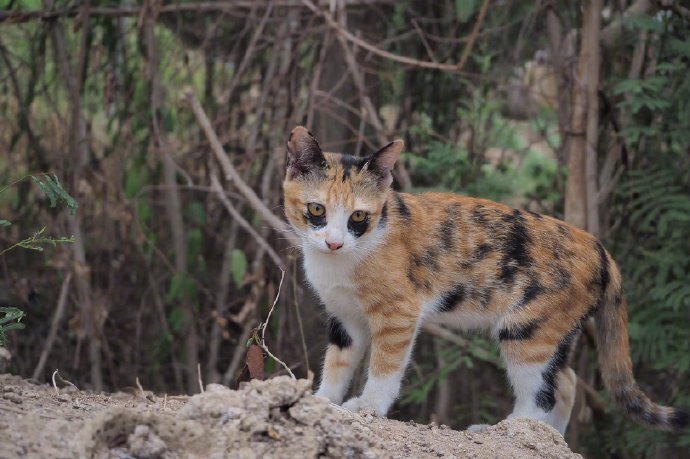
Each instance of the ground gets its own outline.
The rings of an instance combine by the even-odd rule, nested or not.
[[[236,392],[219,385],[209,385],[204,393],[193,396],[161,396],[137,389],[127,393],[98,394],[81,391],[68,386],[57,390],[51,385],[40,385],[5,373],[0,379],[0,458],[27,457],[58,458],[86,457],[132,459],[225,457],[234,458],[299,458],[326,457],[379,458],[420,458],[443,457],[474,458],[575,458],[582,457],[571,452],[558,432],[546,425],[532,420],[516,420],[504,421],[482,433],[459,432],[443,426],[407,423],[375,417],[368,413],[353,414],[312,395],[309,381],[279,377],[265,381],[253,380]]]

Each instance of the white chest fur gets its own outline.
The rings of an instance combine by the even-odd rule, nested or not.
[[[357,263],[352,257],[328,254],[305,248],[304,253],[304,266],[307,278],[325,305],[328,311],[339,316],[346,314],[351,314],[356,311],[361,311],[357,297],[357,289],[353,280]]]

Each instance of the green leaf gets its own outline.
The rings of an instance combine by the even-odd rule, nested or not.
[[[177,332],[181,331],[183,327],[184,323],[183,317],[183,312],[180,307],[176,307],[172,309],[169,315],[168,320],[170,324],[172,331]]]
[[[202,203],[198,201],[192,201],[186,208],[186,216],[190,219],[195,223],[199,225],[204,225],[206,218],[206,213],[204,207]]]
[[[145,185],[149,183],[149,171],[146,164],[137,164],[128,169],[126,174],[124,191],[127,198],[130,199],[136,195]]]
[[[0,226],[6,227],[12,225],[10,224],[12,223],[7,220],[0,219]]]
[[[0,319],[0,346],[6,345],[7,339],[5,332],[11,330],[21,329],[25,328],[25,324],[21,323],[21,321],[25,314],[21,309],[14,307],[0,307],[0,313],[5,314]]]
[[[455,12],[457,17],[463,22],[469,19],[469,18],[475,11],[477,7],[477,0],[455,0]]]
[[[75,199],[65,191],[55,174],[45,174],[44,172],[42,180],[34,176],[30,176],[34,182],[48,198],[50,201],[50,207],[54,208],[58,203],[62,203],[67,206],[73,215],[76,211],[78,205]]]
[[[231,262],[232,273],[233,279],[237,287],[241,287],[243,282],[244,277],[246,273],[247,267],[247,261],[245,253],[241,250],[235,248],[232,253]]]

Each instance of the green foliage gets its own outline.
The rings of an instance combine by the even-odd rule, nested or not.
[[[247,259],[245,254],[242,250],[238,249],[233,249],[231,257],[231,270],[234,283],[237,287],[241,287],[247,270]]]
[[[26,179],[30,178],[49,199],[51,208],[55,207],[60,203],[64,204],[73,215],[76,211],[78,205],[75,199],[66,192],[60,183],[56,175],[43,173],[41,178],[31,175],[23,177],[0,189],[0,193],[6,191],[10,186],[15,185]],[[74,236],[66,237],[54,237],[45,235],[46,227],[43,227],[30,236],[0,251],[0,256],[14,249],[19,247],[30,250],[43,251],[46,245],[56,246],[59,243],[74,243]],[[10,221],[3,219],[0,222],[0,227],[6,227],[11,225]]]
[[[0,307],[0,314],[3,314],[0,318],[0,346],[5,346],[7,343],[7,339],[6,332],[11,330],[22,329],[26,327],[21,321],[25,314],[22,310],[14,307]]]
[[[69,210],[72,215],[74,215],[78,207],[77,201],[63,189],[56,175],[54,174],[46,174],[42,174],[43,179],[34,176],[30,176],[33,181],[50,200],[50,207],[52,208],[56,207],[58,203],[63,203]]]
[[[616,190],[611,208],[614,231],[610,234],[611,248],[622,270],[628,304],[631,350],[637,380],[656,402],[684,407],[690,406],[690,329],[687,325],[690,312],[690,253],[688,241],[690,226],[690,133],[687,128],[690,117],[688,66],[686,51],[690,31],[679,17],[627,19],[627,25],[637,30],[650,30],[661,34],[661,43],[656,72],[641,79],[622,79],[612,87],[619,100],[619,105],[624,121],[621,136],[625,143],[638,150],[636,159]],[[690,443],[690,431],[679,435],[663,433],[635,425],[621,413],[614,411],[603,423],[590,430],[588,449],[594,457],[604,444],[608,454],[632,457],[655,457],[664,454],[664,448],[687,448]]]
[[[1,193],[29,177],[49,199],[51,208],[57,207],[58,203],[64,204],[73,215],[78,206],[76,200],[63,189],[56,175],[43,173],[41,178],[30,175],[23,177],[0,189]],[[43,251],[46,245],[54,246],[60,243],[74,243],[74,236],[66,237],[54,237],[45,235],[46,227],[43,227],[30,236],[0,251],[0,256],[18,247],[30,250]],[[7,342],[6,331],[22,329],[26,326],[20,321],[26,314],[21,310],[14,307],[0,307],[0,313],[4,314],[0,319],[0,346],[4,346]],[[8,220],[0,219],[0,227],[7,227],[12,224]]]
[[[524,139],[519,129],[500,116],[500,105],[487,103],[480,111],[464,109],[459,110],[468,122],[472,123],[472,131],[475,136],[474,145],[455,144],[432,139],[427,133],[431,131],[429,117],[422,117],[420,123],[413,130],[422,140],[422,154],[405,156],[413,167],[415,183],[421,184],[421,188],[430,188],[453,191],[473,196],[478,196],[499,201],[522,199],[539,203],[543,208],[553,209],[562,197],[556,185],[557,165],[555,160],[533,149]],[[490,147],[504,156],[496,162],[490,162],[484,153]]]
[[[43,227],[32,235],[24,239],[1,251],[0,252],[0,256],[18,247],[30,250],[43,251],[45,245],[55,246],[59,243],[72,243],[75,241],[74,236],[66,237],[53,237],[44,235],[47,228]]]

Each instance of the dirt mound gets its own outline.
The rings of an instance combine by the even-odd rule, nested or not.
[[[312,395],[310,381],[279,377],[266,381],[251,381],[235,392],[219,385],[209,385],[205,393],[189,397],[161,397],[136,389],[130,393],[94,394],[64,387],[58,395],[51,386],[34,384],[11,375],[0,375],[0,434],[4,439],[0,444],[0,458],[21,457],[75,457],[160,459],[185,458],[307,458],[316,457],[391,458],[469,457],[480,458],[575,458],[580,456],[571,452],[558,432],[545,424],[525,419],[504,421],[480,433],[454,431],[444,426],[429,426],[378,418],[366,413],[353,414]]]

